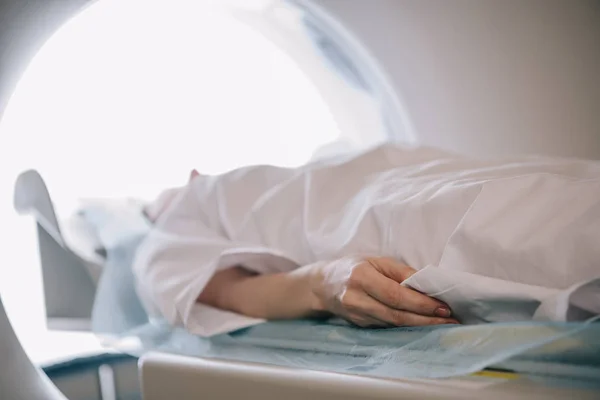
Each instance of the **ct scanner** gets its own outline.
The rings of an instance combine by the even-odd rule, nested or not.
[[[382,134],[373,133],[372,140],[394,140],[434,146],[478,156],[524,153],[600,159],[600,2],[592,0],[471,1],[467,0],[303,0],[222,1],[250,23],[263,10],[283,5],[302,12],[322,62],[334,68],[350,84],[359,86],[372,97],[381,116]],[[308,398],[469,398],[481,395],[483,389],[488,398],[563,398],[597,398],[600,394],[580,389],[552,388],[530,382],[506,380],[492,384],[459,379],[446,381],[387,380],[199,359],[152,352],[139,360],[143,399],[184,398],[231,398],[249,394],[252,398]],[[20,77],[37,50],[65,21],[93,2],[86,0],[4,0],[0,2],[0,115],[5,109]],[[48,321],[57,328],[81,329],[88,318],[94,293],[81,284],[87,278],[71,264],[78,263],[64,255],[52,235],[53,218],[50,205],[45,225],[37,220],[43,267]],[[60,399],[65,398],[23,352],[0,301],[0,399]],[[289,46],[288,52],[321,88],[335,113],[352,112],[351,106],[330,95],[334,89],[316,75],[315,59],[305,60],[295,46]],[[280,46],[286,46],[276,24],[262,32]],[[347,130],[365,130],[360,121],[354,120]],[[46,261],[55,256],[65,263],[60,265]]]

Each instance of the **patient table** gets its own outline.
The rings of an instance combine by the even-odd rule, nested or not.
[[[543,399],[568,398],[589,399],[598,398],[598,393],[584,390],[547,387],[500,373],[483,376],[439,381],[435,380],[388,380],[287,368],[263,366],[237,362],[219,361],[157,353],[149,353],[139,361],[143,400],[183,399],[226,399],[247,396],[268,400],[285,398],[290,400],[310,398],[317,399],[457,399],[480,398],[484,389],[486,398]],[[0,354],[3,366],[0,370],[0,386],[3,399],[53,400],[65,400],[64,396],[54,387],[38,367],[33,366],[20,346],[0,301]]]

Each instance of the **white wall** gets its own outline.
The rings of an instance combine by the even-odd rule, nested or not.
[[[600,1],[588,0],[315,0],[329,11],[335,13],[382,64],[403,101],[420,142],[466,153],[485,154],[539,153],[600,159]]]

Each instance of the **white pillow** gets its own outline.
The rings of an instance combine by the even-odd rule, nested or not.
[[[106,256],[106,248],[114,245],[121,237],[121,231],[129,235],[133,231],[142,231],[147,227],[142,225],[143,218],[139,218],[145,204],[137,199],[88,199],[82,200],[74,213],[61,221],[61,232],[68,248],[86,262],[91,275],[96,279],[100,277]]]

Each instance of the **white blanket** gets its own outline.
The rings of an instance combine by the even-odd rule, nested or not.
[[[207,336],[255,324],[261,321],[199,304],[195,301],[212,275],[219,270],[239,265],[260,273],[288,271],[309,263],[353,254],[394,257],[421,271],[406,284],[447,301],[457,312],[457,317],[469,323],[480,322],[531,319],[545,298],[554,299],[573,285],[600,277],[600,162],[532,157],[490,160],[474,160],[428,148],[404,148],[393,145],[385,145],[361,153],[313,163],[299,169],[286,169],[268,166],[242,168],[220,176],[199,176],[190,182],[139,248],[134,266],[139,294],[149,312],[166,318],[171,324],[184,326],[192,333]],[[563,319],[565,313],[542,312],[540,318]],[[417,279],[425,274],[431,285],[418,287]],[[491,312],[489,306],[503,303],[502,312]],[[453,287],[452,297],[436,293]],[[472,299],[485,307],[466,307]],[[595,306],[584,299],[588,311]],[[488,278],[470,282],[474,276]],[[456,279],[466,284],[457,286]],[[528,303],[527,313],[521,310]]]

